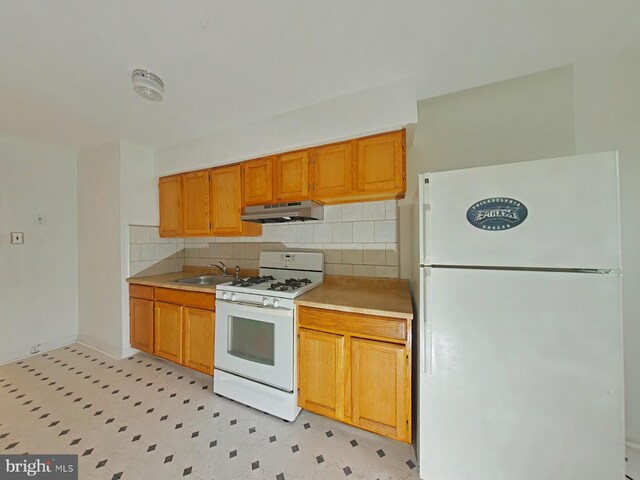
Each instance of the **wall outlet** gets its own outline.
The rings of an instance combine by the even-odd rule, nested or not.
[[[24,233],[22,232],[11,232],[11,244],[23,244],[24,242]]]
[[[31,347],[30,352],[32,354],[36,354],[40,352],[41,343]]]

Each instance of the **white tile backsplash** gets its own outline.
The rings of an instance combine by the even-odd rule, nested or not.
[[[128,276],[141,275],[156,275],[181,270],[185,262],[185,239],[160,239],[159,234],[159,227],[147,226],[129,225],[129,271]],[[205,244],[189,243],[188,247],[190,256],[198,257],[201,245],[208,249],[209,245]]]
[[[292,243],[296,242],[297,236],[297,225],[293,224],[288,224],[290,225],[285,225],[281,226],[281,241],[285,243]],[[263,229],[267,227],[263,227]]]
[[[325,264],[334,263],[342,263],[342,244],[323,244],[323,248],[324,258]]]
[[[319,243],[324,243],[332,241],[332,223],[318,223],[313,225],[314,231],[314,242]]]
[[[374,242],[374,222],[372,221],[354,222],[353,237],[353,242],[363,243]]]
[[[342,263],[347,264],[363,264],[363,245],[355,243],[348,243],[346,244],[341,244],[342,248]]]
[[[332,224],[332,241],[335,242],[345,243],[349,243],[353,241],[353,226],[352,222],[341,222]]]
[[[391,277],[398,277],[397,200],[324,206],[324,221],[272,225],[263,225],[263,234],[258,237],[225,237],[160,239],[158,227],[130,226],[130,275],[151,275],[181,270],[184,264],[206,266],[222,260],[231,271],[237,265],[244,269],[257,269],[260,251],[312,251],[323,252],[325,256],[325,273],[331,275],[343,275]]]
[[[301,223],[296,225],[296,243],[312,243],[314,240],[314,225],[306,223]]]
[[[394,243],[386,244],[386,266],[398,266],[399,259],[398,248],[398,244]]]
[[[393,220],[385,220],[383,221],[375,221],[375,242],[397,242],[397,222]]]
[[[333,267],[333,275],[353,276],[353,265],[343,264],[334,264]]]
[[[347,204],[342,204],[342,221],[361,221],[363,218],[363,203],[351,203]]]
[[[341,205],[331,205],[327,206],[324,206],[323,210],[324,218],[323,222],[327,223],[338,222],[342,221],[342,210]]]
[[[380,244],[375,243],[363,244],[363,263],[369,265],[379,265],[381,266],[386,265],[386,245],[381,243]]]
[[[368,202],[363,204],[363,220],[386,220],[386,205],[385,201],[378,201],[376,202]]]
[[[388,220],[394,220],[398,218],[398,204],[397,200],[387,200],[385,203],[385,218]]]
[[[371,265],[354,265],[353,268],[353,276],[368,277],[374,277],[375,273],[375,267]]]
[[[140,261],[141,260],[140,255],[140,245],[138,244],[130,244],[130,256],[129,258],[130,262]]]

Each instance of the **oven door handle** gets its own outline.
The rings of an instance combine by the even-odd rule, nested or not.
[[[280,308],[266,307],[262,305],[235,301],[231,302],[223,300],[216,299],[216,305],[224,304],[223,307],[235,309],[239,311],[251,313],[256,311],[252,309],[258,308],[267,311],[271,315],[276,315],[282,317],[293,317],[293,309],[288,309]]]

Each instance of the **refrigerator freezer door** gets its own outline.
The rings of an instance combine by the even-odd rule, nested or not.
[[[552,268],[620,269],[620,257],[617,152],[602,153],[435,173],[429,176],[428,201],[431,220],[426,224],[423,236],[430,248],[430,265],[456,265]]]
[[[431,269],[427,288],[431,288],[429,320],[433,338],[432,374],[421,372],[420,391],[420,477],[429,480],[473,479],[478,480],[538,480],[542,479],[593,480],[624,478],[623,374],[620,305],[620,276],[600,274],[444,269]]]

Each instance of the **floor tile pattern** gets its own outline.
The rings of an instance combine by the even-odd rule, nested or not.
[[[144,354],[138,354],[125,360],[116,360],[84,346],[76,344],[0,366],[0,451],[4,453],[44,453],[77,454],[79,458],[79,479],[143,479],[232,480],[269,479],[273,480],[376,479],[418,479],[418,470],[411,446],[367,432],[303,411],[296,421],[290,423],[213,394],[210,377]]]

